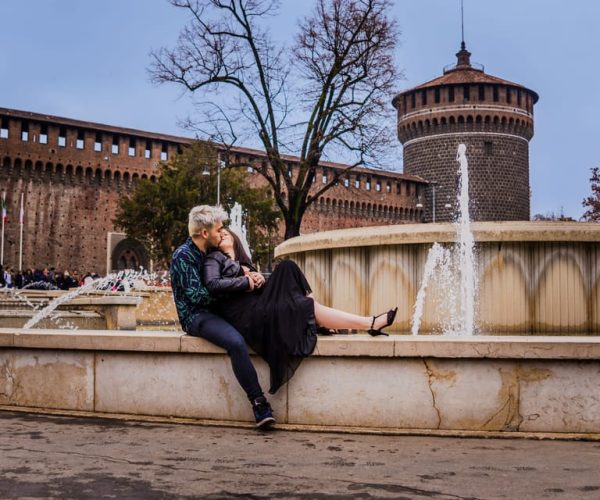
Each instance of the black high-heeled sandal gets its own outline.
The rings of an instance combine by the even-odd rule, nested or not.
[[[387,327],[391,325],[395,318],[397,313],[398,307],[395,308],[376,316],[373,316],[371,327],[367,332],[372,336],[388,336],[387,333],[381,331],[382,329]],[[376,319],[384,315],[387,314],[387,321],[385,325],[378,329],[373,329]]]

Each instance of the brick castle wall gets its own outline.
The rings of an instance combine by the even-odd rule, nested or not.
[[[5,263],[16,268],[18,263],[20,234],[19,220],[21,192],[24,196],[23,267],[54,267],[61,269],[97,272],[102,274],[106,271],[107,249],[107,233],[115,230],[112,223],[121,189],[113,184],[94,177],[61,172],[38,165],[37,167],[28,161],[17,161],[7,174],[4,168],[0,180],[0,189],[6,189],[9,217],[5,232]]]
[[[449,136],[427,136],[404,146],[405,173],[419,175],[435,181],[435,217],[437,222],[452,220],[457,211],[459,167],[456,157],[459,144],[464,143],[467,147],[466,153],[469,167],[469,192],[471,221],[496,221],[529,220],[530,208],[528,154],[528,142],[521,138],[484,133],[458,134]],[[424,198],[424,222],[433,221],[433,187],[425,191]]]
[[[5,232],[5,265],[17,268],[19,249],[19,214],[21,193],[25,201],[23,253],[23,267],[64,269],[105,273],[111,250],[107,235],[116,231],[112,222],[119,199],[129,193],[139,178],[157,179],[160,161],[168,161],[190,143],[190,139],[0,108],[0,194],[6,191],[9,216]],[[425,187],[424,180],[396,173],[363,169],[352,170],[335,186],[323,195],[305,214],[301,230],[305,233],[340,228],[418,222],[422,221],[423,211],[415,206]],[[238,147],[233,152],[232,163],[247,166],[249,185],[265,185],[266,181],[250,167],[265,161],[263,152]],[[318,189],[325,177],[330,179],[335,169],[343,165],[325,163],[318,170],[314,189]],[[295,159],[289,156],[290,170],[294,173]]]

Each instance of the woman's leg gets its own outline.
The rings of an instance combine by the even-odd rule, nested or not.
[[[361,316],[325,306],[314,300],[315,316],[318,325],[330,329],[348,329],[367,330],[371,328],[373,319],[371,316]],[[384,314],[376,319],[373,328],[377,329],[385,326],[388,318]]]

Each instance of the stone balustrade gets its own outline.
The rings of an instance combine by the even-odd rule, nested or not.
[[[526,433],[560,433],[552,435],[600,439],[600,386],[597,380],[600,369],[600,337],[525,337],[521,336],[459,337],[418,337],[396,336],[375,339],[361,335],[320,337],[314,355],[303,362],[292,380],[270,399],[281,426],[318,426],[323,429],[410,433],[469,433],[493,435],[522,435]],[[100,416],[109,414],[200,419],[232,424],[252,421],[250,406],[233,376],[227,353],[207,342],[178,332],[29,330],[0,328],[0,409],[29,409],[37,411],[82,412]],[[261,359],[255,359],[262,385],[267,387],[268,369]]]

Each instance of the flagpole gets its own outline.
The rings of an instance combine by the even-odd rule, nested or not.
[[[2,222],[1,233],[0,256],[0,265],[4,265],[4,236],[5,230],[6,208],[6,192],[3,192],[2,203]]]
[[[24,216],[24,212],[23,201],[24,195],[25,194],[21,193],[21,199],[20,222],[20,239],[19,262],[19,271],[22,271],[23,267],[22,265],[23,249],[23,236]]]

